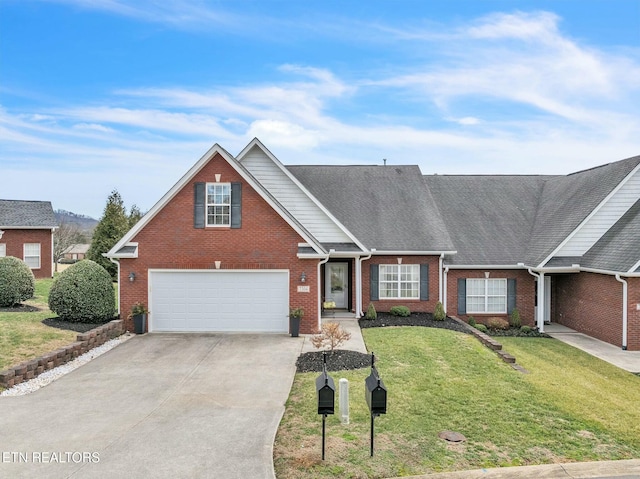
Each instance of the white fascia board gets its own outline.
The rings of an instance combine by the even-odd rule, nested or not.
[[[445,268],[446,267],[450,270],[456,270],[454,269],[464,270],[468,269],[473,270],[506,270],[527,269],[527,267],[520,264],[510,265],[456,265],[444,264]]]
[[[49,230],[54,231],[59,227],[57,226],[51,226],[53,225],[45,226],[14,226],[16,225],[10,226],[6,226],[0,225],[0,229],[8,230],[10,229],[17,230],[15,229],[36,230]]]
[[[619,275],[622,277],[640,277],[640,273],[626,272],[619,272],[615,271],[598,269],[594,268],[580,268],[580,271],[608,275],[613,275],[611,276]]]
[[[134,258],[132,259],[138,258],[138,242],[129,242],[122,246],[124,247],[126,246],[131,247],[135,247],[134,252],[130,253],[123,253],[117,254],[115,253],[111,254],[111,252],[103,253],[102,256],[109,258],[121,259],[122,258]]]
[[[631,267],[627,273],[634,273],[639,267],[640,269],[640,261],[638,261],[635,265]]]
[[[591,212],[568,236],[552,251],[550,255],[541,262],[538,267],[540,268],[545,264],[561,250],[584,226],[619,190],[640,170],[640,162],[601,202],[599,205],[594,208]]]
[[[427,256],[453,255],[457,254],[457,251],[380,251],[375,249],[368,252],[364,252],[365,254],[380,255],[393,255],[416,256]]]
[[[169,203],[182,188],[214,157],[216,153],[220,154],[258,193],[290,226],[317,250],[323,251],[321,246],[311,238],[309,234],[296,224],[283,212],[283,208],[272,199],[269,195],[265,195],[263,187],[258,185],[257,181],[249,173],[245,168],[239,166],[235,158],[217,143],[216,143],[194,164],[166,194],[141,218],[110,251],[106,253],[107,257],[112,257],[118,250],[124,246],[148,224],[165,205]]]
[[[237,156],[239,162],[241,162],[243,157],[255,146],[259,147],[269,158],[287,177],[291,179],[300,190],[311,199],[313,203],[335,223],[338,228],[342,231],[359,247],[364,251],[368,250],[338,219],[334,217],[324,205],[309,191],[300,183],[297,179],[262,143],[258,138],[254,138]]]

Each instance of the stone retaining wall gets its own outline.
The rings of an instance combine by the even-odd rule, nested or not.
[[[103,344],[107,341],[123,334],[123,320],[114,320],[95,328],[87,332],[78,334],[75,342],[64,347],[48,353],[36,358],[18,364],[0,372],[0,387],[9,389],[15,385],[33,378],[48,370],[66,363],[74,359],[92,349]]]

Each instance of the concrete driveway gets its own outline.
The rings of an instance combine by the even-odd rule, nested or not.
[[[16,397],[0,397],[0,477],[77,478],[273,478],[272,447],[274,438],[295,373],[295,363],[304,339],[281,335],[225,334],[148,334],[130,340],[46,387],[26,396]]]

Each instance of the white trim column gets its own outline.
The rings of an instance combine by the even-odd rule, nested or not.
[[[540,332],[544,332],[544,327],[545,305],[546,304],[545,297],[545,277],[544,272],[540,272],[538,276],[537,289],[538,293],[537,304],[537,325]]]

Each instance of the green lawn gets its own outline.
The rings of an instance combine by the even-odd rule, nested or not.
[[[321,417],[316,414],[315,373],[297,374],[275,444],[274,457],[277,476],[281,478],[318,478],[339,476],[349,478],[378,478],[480,468],[562,462],[640,458],[640,377],[627,373],[555,340],[524,338],[504,338],[505,349],[516,356],[520,364],[532,373],[527,375],[515,371],[471,336],[447,330],[413,327],[364,329],[363,333],[368,347],[378,355],[378,368],[388,390],[388,414],[376,419],[376,450],[374,458],[369,458],[369,418],[364,396],[364,380],[370,370],[331,373],[337,383],[342,376],[350,380],[351,425],[340,425],[338,414],[328,417],[326,461],[321,461]],[[448,444],[436,436],[442,430],[454,430],[466,436],[467,441],[460,444]]]

